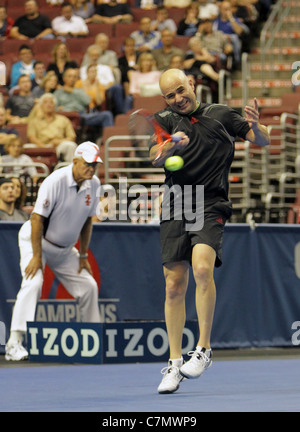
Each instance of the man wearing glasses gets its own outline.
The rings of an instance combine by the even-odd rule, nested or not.
[[[40,296],[43,280],[43,269],[46,263],[71,295],[78,300],[81,320],[85,322],[100,322],[98,303],[98,288],[88,261],[88,251],[92,230],[92,218],[96,213],[100,195],[100,182],[95,173],[98,163],[102,161],[99,155],[99,149],[97,145],[89,141],[81,144],[77,147],[72,164],[53,172],[43,182],[40,188],[35,206],[30,220],[23,225],[19,233],[19,244],[21,259],[20,263],[23,280],[16,301],[12,317],[10,337],[6,345],[5,359],[17,361],[28,358],[28,353],[22,344],[27,321],[33,321],[35,317],[36,304]],[[80,242],[79,252],[74,246],[79,238]]]

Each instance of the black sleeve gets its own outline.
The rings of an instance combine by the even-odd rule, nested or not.
[[[249,124],[242,115],[241,115],[235,110],[231,108],[229,109],[230,117],[230,124],[232,127],[235,134],[233,136],[245,139],[247,134],[250,130],[250,128]]]

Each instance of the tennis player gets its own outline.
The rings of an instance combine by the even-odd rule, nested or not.
[[[245,107],[246,118],[242,117],[239,113],[225,105],[200,103],[196,99],[193,82],[179,69],[170,69],[163,73],[160,79],[160,89],[169,107],[155,114],[156,119],[169,134],[180,132],[189,137],[189,143],[180,147],[175,143],[168,143],[157,160],[159,149],[157,144],[150,145],[150,158],[155,166],[163,166],[167,158],[173,154],[181,156],[185,161],[182,169],[174,172],[166,171],[165,185],[170,188],[176,185],[183,189],[185,185],[192,185],[192,209],[196,212],[200,207],[197,201],[197,185],[204,185],[204,212],[202,229],[192,224],[192,228],[187,228],[187,220],[183,203],[179,219],[174,197],[169,196],[163,200],[160,230],[163,268],[166,286],[165,307],[165,317],[170,349],[170,358],[167,367],[162,370],[163,377],[158,389],[158,393],[171,393],[177,390],[183,378],[198,378],[212,363],[211,334],[216,298],[216,291],[213,274],[214,267],[222,265],[222,242],[225,222],[231,216],[232,207],[228,197],[228,175],[234,155],[234,140],[239,137],[260,146],[265,146],[270,142],[267,128],[259,123],[258,105],[255,98],[253,107],[249,106]],[[182,336],[185,323],[185,297],[187,289],[190,263],[196,283],[196,306],[200,335],[195,351],[189,353],[191,358],[183,364],[182,350]],[[169,211],[164,212],[165,206],[169,206]],[[170,216],[164,219],[163,214]],[[183,193],[183,202],[186,197]]]
[[[36,305],[40,295],[43,282],[43,269],[46,262],[60,281],[72,296],[78,300],[81,320],[87,322],[100,322],[98,302],[98,288],[88,261],[88,249],[92,231],[92,218],[96,213],[96,208],[99,202],[100,190],[100,181],[95,175],[96,167],[101,160],[98,146],[91,142],[84,142],[77,147],[72,164],[68,166],[55,171],[44,180],[40,187],[36,203],[30,220],[23,225],[19,232],[19,246],[21,258],[20,265],[23,278],[13,311],[10,337],[5,348],[5,360],[19,361],[28,358],[28,353],[22,344],[27,321],[34,321]],[[80,250],[78,251],[73,245],[80,239]]]

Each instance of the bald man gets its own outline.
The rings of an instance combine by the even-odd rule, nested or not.
[[[181,136],[181,141],[168,143],[158,158],[158,146],[155,142],[150,144],[150,158],[154,166],[163,166],[167,158],[176,154],[183,158],[185,164],[181,170],[172,172],[165,170],[165,191],[162,206],[160,232],[163,268],[166,286],[165,307],[165,318],[169,341],[170,355],[168,366],[162,371],[163,377],[158,389],[158,393],[172,393],[177,390],[183,378],[198,378],[212,363],[211,334],[216,298],[216,289],[213,275],[214,267],[222,265],[222,243],[225,222],[230,218],[232,211],[231,203],[228,198],[228,175],[234,155],[234,142],[237,137],[247,140],[257,145],[264,146],[270,142],[267,128],[259,123],[258,105],[255,98],[253,107],[245,106],[246,118],[225,105],[200,103],[196,98],[193,82],[179,69],[171,69],[161,74],[160,83],[162,94],[168,105],[166,109],[155,114],[155,118],[167,132]],[[190,264],[196,284],[196,308],[200,335],[195,351],[189,353],[191,358],[183,364],[182,349],[182,336],[185,323],[185,300]],[[175,188],[176,194],[167,193]],[[183,200],[175,200],[179,194]]]

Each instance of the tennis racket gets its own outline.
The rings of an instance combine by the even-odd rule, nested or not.
[[[171,135],[163,129],[155,119],[153,115],[144,109],[140,109],[130,114],[129,125],[129,130],[130,134],[135,136],[142,135],[150,135],[152,140],[155,141],[158,146],[157,154],[156,155],[155,160],[159,159],[162,153],[164,146],[171,141],[178,142],[183,138],[177,135]]]

